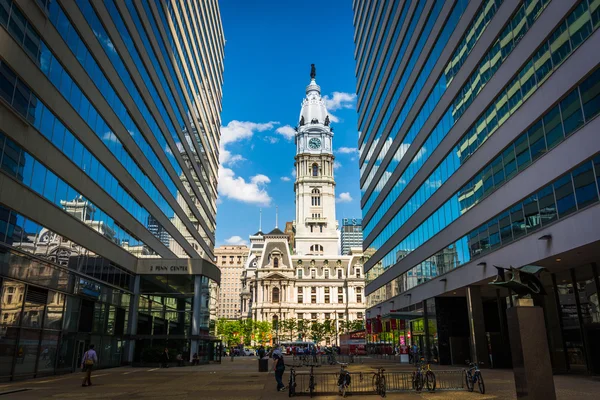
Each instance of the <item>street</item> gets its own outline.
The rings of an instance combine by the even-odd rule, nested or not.
[[[275,391],[275,380],[272,373],[257,373],[257,360],[253,357],[240,357],[231,362],[229,358],[223,360],[222,364],[215,364],[181,368],[173,367],[166,369],[124,367],[95,371],[93,375],[93,387],[81,387],[82,373],[77,373],[4,384],[0,385],[0,394],[14,400],[41,399],[64,399],[82,397],[89,399],[201,399],[205,400],[218,399],[283,399],[288,397],[287,391],[279,393]],[[388,393],[387,398],[396,399],[516,399],[511,370],[483,370],[486,384],[486,394],[470,393],[465,390],[442,391],[417,393],[413,392]],[[600,380],[592,378],[570,375],[555,376],[558,400],[576,397],[580,399],[595,399],[600,388]],[[354,364],[348,369],[352,372],[372,372],[376,366],[382,366],[388,370],[412,370],[409,366],[399,366],[383,360],[366,359],[364,364]],[[354,395],[350,392],[349,397],[356,399],[378,399],[376,395]],[[334,373],[340,368],[324,366],[319,369],[319,373],[330,372]],[[340,397],[334,394],[315,396],[320,399],[335,399]],[[284,376],[284,383],[289,378],[289,367]],[[308,398],[308,394],[300,394],[296,397],[304,397]],[[448,370],[447,366],[436,369]],[[288,364],[293,362],[289,356]]]

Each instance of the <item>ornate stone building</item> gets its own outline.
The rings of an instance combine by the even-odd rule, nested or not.
[[[250,249],[242,278],[243,284],[241,300],[242,317],[262,321],[276,322],[286,319],[302,319],[314,322],[332,320],[338,325],[344,320],[362,320],[365,314],[364,293],[363,257],[361,248],[352,248],[349,255],[341,255],[339,250],[337,224],[335,216],[335,180],[333,174],[334,157],[332,144],[333,132],[325,105],[316,82],[313,67],[310,84],[306,87],[306,96],[303,100],[296,137],[297,152],[295,158],[296,175],[295,188],[296,218],[293,223],[294,243],[290,243],[290,235],[283,232],[277,227],[267,234],[260,231],[250,237]]]

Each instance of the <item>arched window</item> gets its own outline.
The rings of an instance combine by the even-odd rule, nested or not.
[[[323,254],[323,246],[318,244],[317,244],[310,246],[310,250],[311,254],[316,255]]]
[[[275,287],[272,290],[272,302],[275,303],[279,303],[280,301],[280,293],[279,288]]]
[[[274,268],[278,268],[279,266],[279,261],[278,257],[274,257],[273,262],[273,264]]]
[[[318,164],[314,163],[312,166],[312,176],[316,177],[317,175],[318,177],[318,173],[319,167],[318,169]]]
[[[321,198],[319,189],[313,189],[311,193],[311,197],[312,203],[311,201],[312,206],[320,206],[321,204]]]
[[[274,330],[277,330],[278,328],[278,316],[276,315],[275,314],[272,318],[272,326]]]

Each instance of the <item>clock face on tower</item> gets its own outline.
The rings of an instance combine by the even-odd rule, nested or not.
[[[309,148],[313,150],[316,150],[320,148],[321,147],[321,143],[320,139],[316,138],[311,138],[308,143]]]

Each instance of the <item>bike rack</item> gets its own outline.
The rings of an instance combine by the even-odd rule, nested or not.
[[[465,370],[433,370],[436,377],[436,391],[462,390],[466,390],[465,383]],[[386,380],[386,392],[391,392],[414,391],[412,380],[413,376],[413,371],[392,371],[386,370],[384,373]],[[370,394],[375,395],[376,391],[373,382],[373,378],[377,372],[369,371],[367,372],[349,372],[351,379],[351,383],[347,389],[347,393],[352,394]],[[337,383],[340,374],[339,370],[334,372],[314,372],[315,382],[314,394],[337,394],[339,390]],[[296,383],[295,396],[309,395],[309,383],[310,371],[303,370],[301,371],[295,370]],[[289,372],[284,379],[286,386],[289,379]],[[421,392],[427,392],[427,388],[423,388]]]

